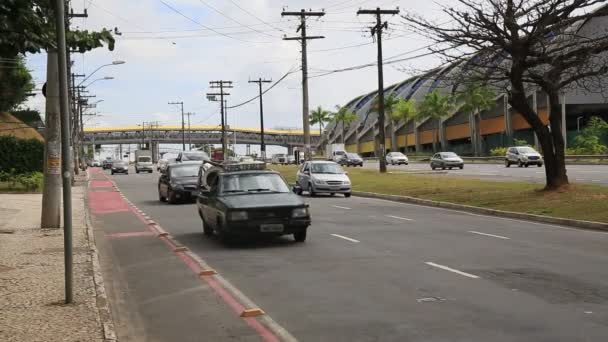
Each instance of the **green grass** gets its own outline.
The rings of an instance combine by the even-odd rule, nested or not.
[[[375,170],[371,170],[348,168],[354,191],[361,191],[385,194],[410,196],[420,198],[488,208],[574,219],[604,222],[608,222],[608,187],[604,187],[589,185],[571,185],[568,191],[552,192],[541,191],[543,185],[520,182],[494,182],[471,179],[450,177],[443,175],[430,176],[406,174],[380,174]],[[294,183],[297,170],[296,166],[272,166],[271,168],[281,172],[288,182]]]
[[[0,182],[0,193],[24,193],[28,192],[25,187],[21,184],[17,183],[13,184],[12,182]]]

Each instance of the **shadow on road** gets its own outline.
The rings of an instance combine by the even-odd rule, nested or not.
[[[230,242],[224,243],[216,236],[207,236],[203,234],[201,226],[201,233],[192,233],[176,234],[174,236],[178,241],[192,249],[196,249],[200,248],[208,251],[234,249],[250,249],[273,248],[282,248],[289,247],[304,246],[305,244],[295,242],[291,235],[277,236],[261,236],[242,238],[233,238]]]

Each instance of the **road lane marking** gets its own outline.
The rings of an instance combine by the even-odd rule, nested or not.
[[[510,239],[510,238],[503,236],[496,235],[492,234],[484,233],[476,231],[467,231],[470,233],[481,235],[492,237],[498,238],[501,239]]]
[[[480,173],[477,175],[484,176],[496,176],[499,174],[495,173]]]
[[[406,218],[397,216],[389,215],[387,215],[387,217],[401,220],[409,221],[413,221],[413,219]]]
[[[348,207],[346,207],[334,205],[331,206],[337,208],[341,209],[350,210],[352,209]]]
[[[341,235],[337,234],[330,234],[335,237],[336,237],[349,241],[356,243],[358,243],[361,241],[354,239]]]
[[[449,267],[431,262],[425,262],[425,264],[448,271],[467,277],[475,279],[478,279],[479,277],[475,275],[457,270]]]

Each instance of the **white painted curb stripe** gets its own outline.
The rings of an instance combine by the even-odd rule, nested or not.
[[[425,262],[425,264],[448,271],[467,277],[475,279],[478,279],[479,277],[475,275],[457,270],[449,267],[431,262]]]

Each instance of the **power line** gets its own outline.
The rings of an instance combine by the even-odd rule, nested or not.
[[[293,69],[295,68],[291,69],[268,88],[262,92],[262,96],[268,92],[280,83],[291,74],[292,74],[298,71]],[[240,107],[249,103],[259,98],[259,95],[250,99],[238,104],[233,106],[227,107],[229,109]]]
[[[240,5],[233,0],[229,0],[232,4],[240,9],[244,12],[248,14],[267,26],[279,31],[284,32],[286,32],[284,30],[271,25],[270,23],[263,20],[254,14],[240,6]]]
[[[279,36],[272,35],[262,31],[260,31],[240,22],[227,15],[210,4],[203,0],[199,0],[199,2],[200,2],[217,13],[241,26],[249,29],[258,33],[260,33],[274,38],[278,38]]]

